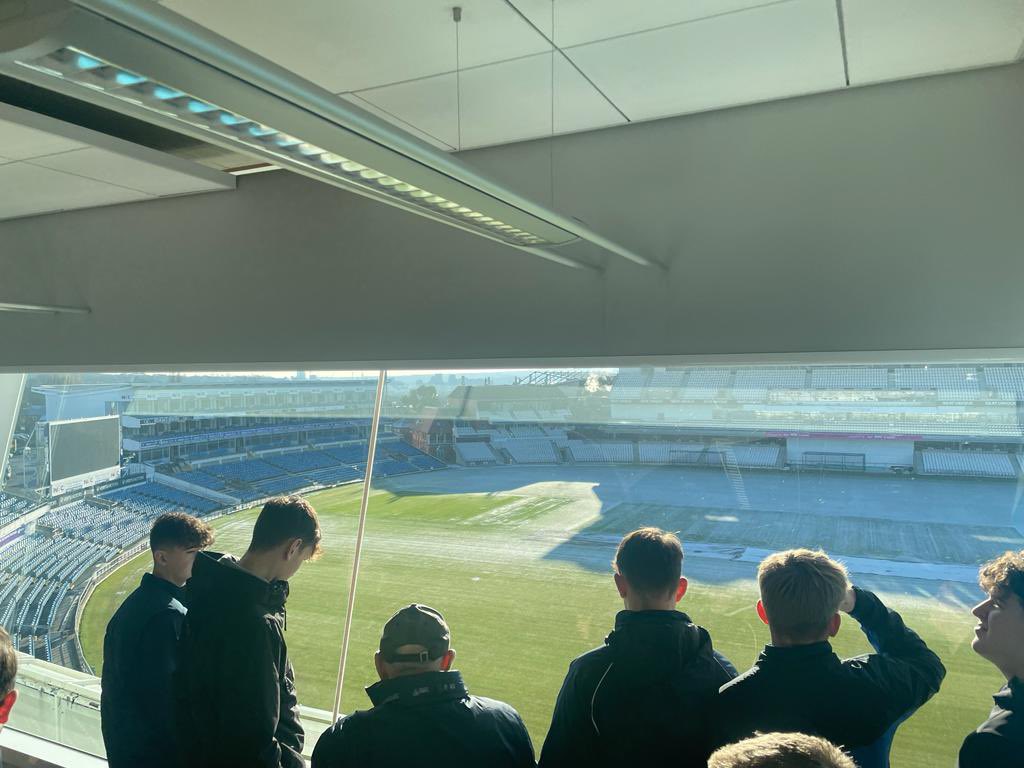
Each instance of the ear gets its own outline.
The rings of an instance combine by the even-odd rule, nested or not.
[[[767,625],[769,623],[767,614],[764,607],[763,602],[759,599],[756,605],[756,610],[757,614],[763,623]]]
[[[445,672],[450,671],[456,655],[455,649],[449,649],[441,660],[441,670]]]
[[[829,620],[828,629],[828,637],[834,637],[838,634],[841,624],[841,615],[837,613]]]
[[[17,691],[12,689],[0,702],[0,725],[6,724],[9,718],[10,712],[14,705],[17,698]]]
[[[380,651],[377,651],[374,655],[374,665],[379,678],[384,681],[387,677],[384,667],[384,663]]]
[[[688,580],[684,577],[680,577],[679,582],[675,594],[675,602],[678,603],[683,597],[686,593],[688,586]]]
[[[160,549],[152,551],[152,555],[154,563],[158,565],[163,566],[167,564],[167,556],[165,551]]]
[[[291,541],[285,553],[285,559],[290,560],[294,558],[301,550],[303,545],[302,539],[296,538]]]
[[[613,577],[618,592],[621,598],[626,598],[628,593],[628,584],[623,576],[616,572]]]

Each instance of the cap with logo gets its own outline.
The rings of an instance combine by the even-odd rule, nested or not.
[[[419,604],[412,604],[396,612],[384,626],[379,648],[383,658],[387,663],[416,662],[423,663],[441,658],[450,649],[450,630],[442,615],[437,611],[427,606]],[[399,653],[399,649],[405,646],[418,646],[424,649],[413,653]]]

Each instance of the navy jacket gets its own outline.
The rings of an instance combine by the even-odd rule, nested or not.
[[[958,768],[1024,768],[1024,714],[1020,711],[1024,703],[1024,682],[1014,679],[994,696],[994,706],[987,721],[980,726],[964,740],[959,755]]]
[[[172,676],[175,667],[176,647],[186,612],[183,590],[147,572],[137,588],[128,596],[109,621],[104,638],[101,703],[101,726],[109,764],[113,768],[127,768],[143,765],[159,767],[176,765],[173,713]]]
[[[556,701],[551,725],[542,749],[540,764],[542,768],[661,765],[670,765],[676,768],[705,768],[711,745],[709,735],[709,709],[719,688],[736,674],[731,664],[714,651],[708,631],[692,623],[686,614],[676,611],[620,611],[616,617],[614,631],[607,636],[605,645],[573,660]]]
[[[178,738],[188,768],[305,768],[301,753],[305,737],[299,718],[294,676],[284,637],[285,613],[288,585],[285,581],[268,582],[240,568],[234,558],[209,552],[199,552],[187,590],[189,608],[179,645],[178,667],[175,674],[175,692]]]
[[[946,672],[940,660],[916,633],[905,626],[899,614],[886,608],[874,593],[856,587],[856,604],[851,616],[858,621],[876,653],[841,661],[827,642],[788,647],[766,646],[752,668],[723,687],[716,702],[716,744],[732,743],[759,732],[794,731],[821,736],[849,750],[860,768],[886,768],[892,739],[897,726],[937,692]]]
[[[379,682],[366,690],[374,707],[342,718],[319,739],[312,757],[312,768],[435,768],[535,768],[534,753],[525,725],[516,711],[506,703],[469,694],[458,671],[412,675]]]

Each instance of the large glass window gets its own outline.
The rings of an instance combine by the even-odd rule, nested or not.
[[[823,548],[846,563],[857,583],[877,591],[941,656],[949,671],[940,693],[898,729],[893,763],[919,767],[951,763],[962,738],[984,719],[1001,679],[970,647],[978,564],[1008,549],[1024,549],[1020,492],[1024,363],[940,362],[866,365],[752,365],[498,371],[394,371],[387,375],[341,706],[343,713],[370,706],[363,689],[376,680],[372,659],[383,622],[401,606],[420,601],[441,610],[451,625],[458,666],[474,693],[507,700],[522,713],[539,752],[568,662],[603,641],[620,606],[608,565],[621,535],[643,524],[678,532],[684,544],[690,588],[681,605],[741,671],[751,665],[769,635],[754,613],[756,564],[773,550],[799,546]],[[325,539],[324,558],[303,568],[292,580],[287,637],[305,706],[311,749],[333,706],[377,377],[315,371],[266,375],[30,375],[21,401],[0,508],[0,621],[34,662],[26,664],[12,726],[101,754],[97,702],[105,623],[150,564],[145,541],[151,520],[163,510],[184,509],[212,520],[218,551],[243,553],[262,498],[291,491],[306,494],[320,513]],[[117,471],[103,466],[71,483],[53,483],[49,424],[103,416],[122,403]],[[844,656],[870,650],[850,621],[834,643]]]

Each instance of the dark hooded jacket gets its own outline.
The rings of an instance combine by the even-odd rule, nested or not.
[[[605,645],[576,658],[571,664],[558,698],[539,762],[542,768],[577,766],[671,765],[677,768],[704,767],[710,751],[708,712],[719,687],[736,675],[730,663],[714,652],[708,631],[692,623],[686,614],[676,611],[622,611],[616,615],[615,630],[606,638]]]
[[[304,735],[299,719],[293,669],[289,661],[284,636],[287,581],[268,582],[240,568],[233,557],[202,551],[197,557],[186,595],[190,609],[182,633],[175,682],[178,734],[182,752],[189,768],[227,768],[302,768]]]
[[[989,718],[965,739],[959,753],[958,768],[988,768],[996,766],[1003,768],[1024,768],[1024,703],[1024,682],[1014,678],[993,697],[994,705]]]
[[[356,712],[341,719],[320,737],[312,756],[312,768],[535,768],[534,751],[524,723],[512,707],[500,701],[470,695],[458,671],[437,671],[381,681],[366,689],[374,705],[372,709]]]
[[[147,572],[137,589],[128,596],[108,623],[104,639],[101,699],[101,726],[109,765],[113,768],[132,768],[143,765],[159,768],[176,765],[172,685],[177,645],[186,614],[184,590]]]

